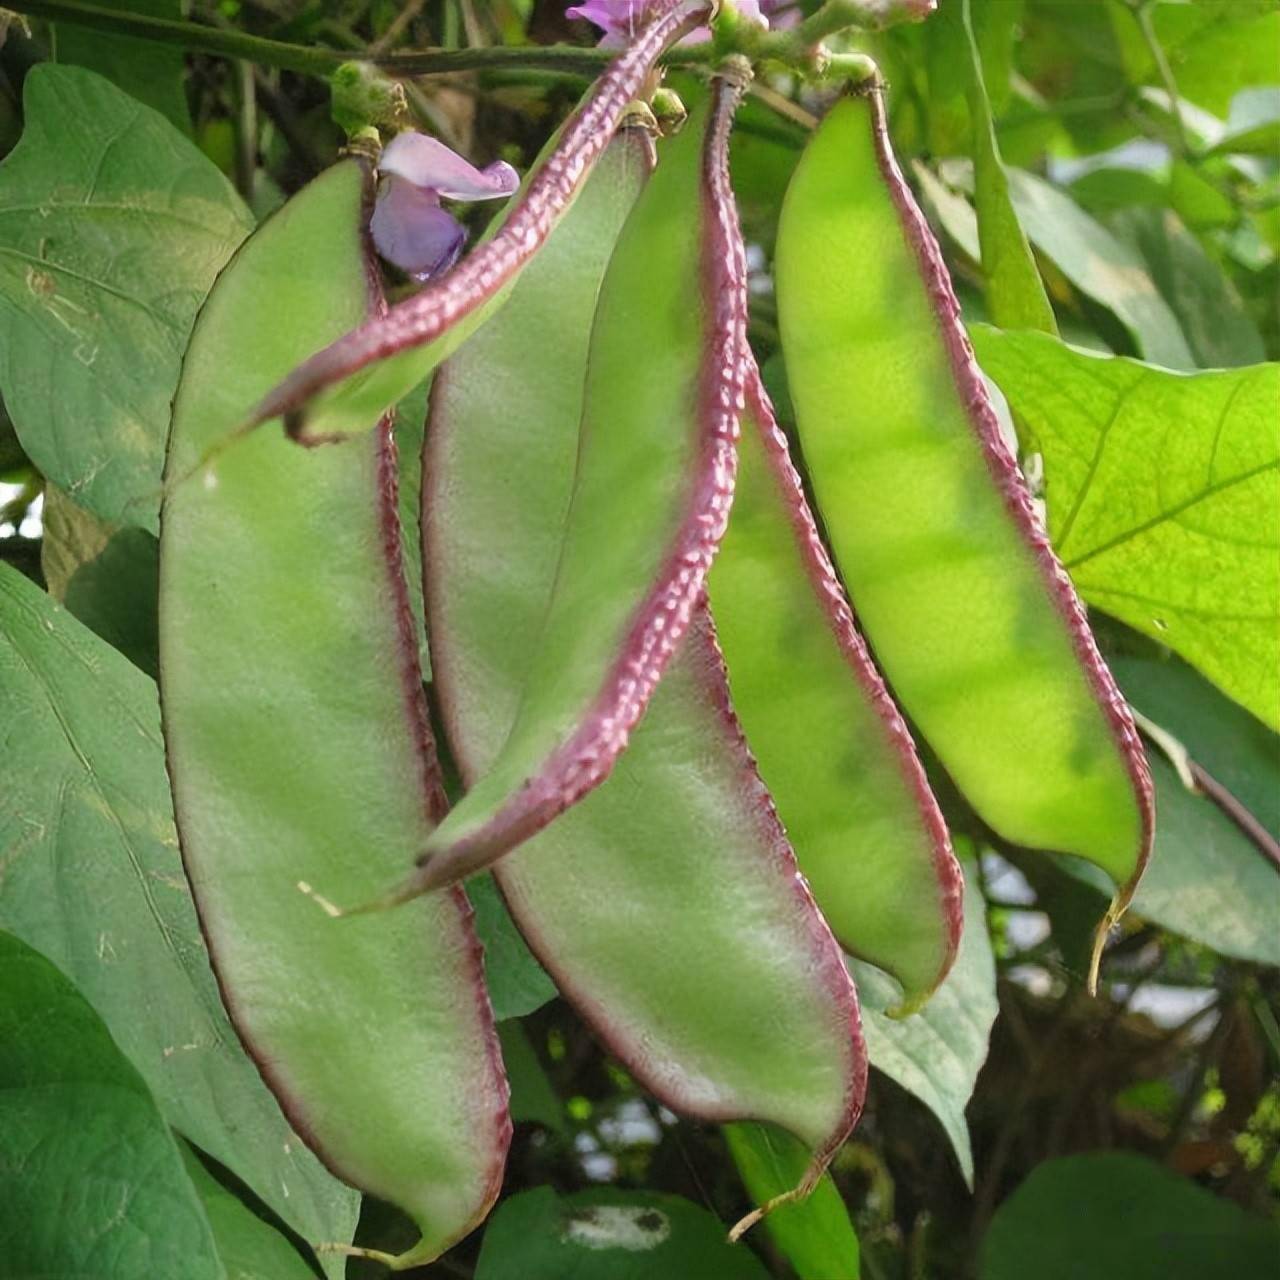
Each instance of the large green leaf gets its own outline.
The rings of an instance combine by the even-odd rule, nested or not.
[[[981,895],[971,866],[967,876],[964,932],[953,971],[920,1012],[899,1020],[887,1015],[898,999],[893,982],[872,966],[854,959],[848,961],[862,1000],[863,1026],[871,1063],[922,1101],[937,1117],[951,1141],[966,1181],[972,1184],[974,1168],[965,1110],[986,1055],[991,1028],[998,1010],[994,962]]]
[[[1061,1158],[1039,1166],[996,1214],[983,1245],[980,1280],[1102,1280],[1243,1280],[1274,1275],[1280,1252],[1280,1229],[1143,1157],[1117,1152]]]
[[[1280,504],[1276,500],[1280,453],[1280,364],[1182,376],[1130,360],[1094,356],[1038,334],[1008,334],[978,326],[973,335],[983,366],[999,385],[1026,430],[1025,448],[1043,454],[1050,537],[1083,598],[1174,649],[1274,729],[1280,726]]]
[[[486,1229],[474,1280],[656,1280],[660,1277],[684,1280],[767,1280],[768,1273],[748,1247],[726,1243],[726,1226],[705,1210],[675,1195],[598,1189],[561,1197],[546,1187],[518,1194],[502,1202]]]
[[[293,1133],[227,1021],[203,945],[178,852],[165,769],[155,688],[151,681],[14,570],[0,565],[0,755],[6,780],[0,803],[0,924],[43,952],[78,984],[151,1090],[167,1120],[236,1173],[280,1216],[309,1240],[349,1240],[357,1214],[357,1196],[330,1176]]]
[[[105,1026],[76,989],[48,960],[11,935],[0,933],[0,1254],[6,1276],[130,1280],[180,1276],[187,1280],[221,1280],[225,1277],[207,1216],[184,1170],[179,1152],[141,1077],[115,1045]]]
[[[81,505],[103,517],[156,531],[162,459],[172,397],[189,328],[213,278],[252,226],[248,212],[218,170],[166,120],[93,73],[76,67],[40,65],[26,78],[23,138],[0,167],[0,385],[23,447],[37,467]]]
[[[1082,292],[1112,311],[1130,332],[1140,352],[1151,362],[1180,369],[1193,367],[1195,363],[1174,314],[1159,293],[1140,255],[1081,209],[1068,195],[1044,180],[1022,170],[1009,171],[1009,193],[1020,222],[1030,240]]]
[[[176,127],[189,133],[191,124],[184,86],[185,57],[181,46],[143,41],[97,29],[92,30],[67,23],[59,23],[53,29],[53,52],[58,62],[78,65],[99,73],[141,102],[162,114]],[[99,8],[119,10],[167,19],[180,19],[185,17],[183,0],[97,0]]]

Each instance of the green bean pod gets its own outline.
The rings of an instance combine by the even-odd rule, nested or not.
[[[1101,865],[1121,887],[1109,921],[1128,901],[1149,855],[1153,818],[1149,773],[1130,713],[1098,652],[1077,596],[1049,545],[1014,459],[1004,441],[969,344],[940,251],[892,155],[879,86],[834,105],[807,147],[785,197],[776,250],[780,325],[800,441],[835,559],[862,627],[898,700],[979,814],[997,833],[1018,844],[1075,854]]]
[[[902,983],[904,1014],[921,1005],[946,975],[956,954],[963,920],[963,880],[942,818],[904,722],[857,632],[847,600],[822,541],[782,434],[748,351],[747,399],[733,512],[722,548],[709,577],[710,602],[726,660],[733,704],[819,906],[845,950],[879,965]]]
[[[497,882],[527,941],[600,1037],[647,1089],[675,1110],[714,1121],[757,1116],[795,1132],[814,1154],[809,1186],[857,1117],[867,1073],[854,993],[838,949],[810,897],[730,710],[720,658],[706,613],[700,610],[610,779],[493,868]],[[562,525],[572,504],[591,316],[614,238],[647,171],[648,140],[632,131],[616,140],[578,204],[516,287],[508,307],[437,373],[424,455],[424,570],[435,689],[451,749],[468,784],[489,770],[517,716],[556,578]],[[675,141],[657,169],[679,159]]]
[[[501,751],[427,842],[414,873],[387,901],[392,902],[456,881],[496,861],[606,779],[687,627],[729,516],[741,406],[746,313],[745,257],[728,177],[727,147],[730,124],[744,82],[719,77],[711,94],[668,147],[658,170],[635,204],[610,259],[595,311],[572,500],[561,525],[558,570],[524,685],[520,708]]]
[[[391,1265],[404,1267],[431,1260],[481,1220],[498,1193],[510,1131],[505,1081],[469,909],[459,891],[438,894],[390,917],[336,922],[323,912],[312,894],[368,895],[421,845],[444,809],[399,555],[395,460],[389,420],[332,449],[304,450],[277,431],[258,433],[169,493],[162,515],[160,625],[163,720],[183,858],[225,1003],[244,1042],[299,1134],[338,1176],[407,1210],[423,1238]],[[251,237],[218,280],[195,326],[176,396],[167,467],[183,475],[296,359],[382,305],[364,236],[373,185],[365,163],[346,159],[318,178]]]

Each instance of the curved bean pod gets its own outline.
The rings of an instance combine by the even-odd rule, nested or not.
[[[249,426],[282,416],[291,432],[318,440],[362,430],[421,381],[501,305],[514,279],[541,247],[555,225],[571,205],[622,118],[665,50],[706,18],[713,0],[661,0],[647,6],[652,18],[597,81],[534,170],[499,230],[441,279],[381,316],[358,327],[309,357],[268,393],[251,413]]]
[[[896,696],[985,822],[1013,842],[1075,854],[1101,865],[1121,887],[1107,922],[1127,903],[1149,855],[1154,814],[1148,769],[1129,711],[1098,652],[1080,602],[1048,543],[1014,459],[1003,441],[966,334],[940,251],[892,156],[879,87],[834,106],[809,144],[784,200],[777,250],[778,313],[801,443],[835,557],[858,617]]]
[[[553,820],[607,777],[687,627],[729,515],[744,375],[739,355],[745,341],[745,257],[728,177],[727,136],[743,82],[717,77],[707,103],[695,111],[637,202],[616,244],[600,292],[591,338],[573,495],[562,524],[558,569],[518,712],[502,750],[427,842],[415,872],[387,902],[398,901],[460,879],[490,864]]]
[[[260,433],[204,471],[204,482],[171,491],[162,518],[160,623],[162,708],[183,858],[225,1003],[246,1046],[298,1132],[337,1175],[404,1208],[421,1227],[422,1241],[392,1264],[400,1268],[432,1259],[481,1220],[498,1192],[509,1133],[507,1092],[469,909],[459,891],[439,894],[387,919],[334,922],[304,892],[311,883],[339,893],[368,894],[425,838],[444,809],[399,557],[394,445],[388,421],[333,450],[301,450],[277,433]],[[381,304],[363,239],[372,182],[364,164],[348,159],[316,179],[251,238],[216,283],[193,332],[175,405],[167,468],[179,475],[299,356]]]
[[[963,880],[942,818],[907,729],[870,658],[818,530],[752,357],[748,351],[747,401],[733,514],[709,581],[710,603],[727,664],[732,702],[819,905],[843,948],[888,970],[903,985],[903,1014],[922,1004],[946,975],[954,959],[963,921]]]
[[[639,1081],[675,1110],[712,1120],[759,1116],[795,1132],[815,1153],[810,1184],[856,1119],[867,1077],[855,996],[838,949],[810,898],[730,710],[722,667],[708,619],[700,612],[610,780],[493,868],[499,885],[526,938],[562,989]],[[481,776],[497,757],[518,710],[557,571],[561,527],[572,502],[590,318],[613,238],[646,170],[645,139],[620,137],[575,209],[519,283],[507,308],[436,374],[424,461],[424,569],[436,691],[452,751],[467,782]]]

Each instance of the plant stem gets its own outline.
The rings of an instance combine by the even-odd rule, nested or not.
[[[380,53],[376,48],[355,52],[303,45],[188,21],[159,18],[105,7],[80,0],[8,0],[14,12],[47,20],[70,22],[88,28],[326,78],[347,60],[367,61],[392,74],[409,76],[456,72],[465,70],[537,67],[596,74],[616,57],[616,50],[567,45],[434,49],[403,53]],[[805,66],[814,48],[827,36],[852,26],[878,28],[927,15],[933,0],[831,0],[794,30],[750,36],[749,55]],[[717,54],[711,43],[673,48],[662,59],[668,65],[707,63]]]
[[[1130,0],[1135,19],[1163,86],[1170,100],[1169,107],[1174,123],[1179,146],[1184,157],[1191,158],[1194,152],[1182,113],[1180,97],[1171,65],[1160,42],[1152,20],[1149,0]]]

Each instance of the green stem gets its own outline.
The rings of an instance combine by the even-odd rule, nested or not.
[[[539,67],[595,75],[617,55],[615,50],[566,45],[434,49],[404,53],[356,53],[277,40],[195,22],[160,18],[103,7],[80,0],[8,0],[8,7],[15,12],[47,20],[69,22],[88,28],[322,77],[350,60],[367,61],[390,73],[408,76],[450,73],[469,70]],[[794,30],[762,35],[746,31],[743,52],[804,67],[822,38],[852,26],[875,28],[923,16],[928,7],[924,0],[831,0]],[[709,43],[670,49],[663,60],[667,65],[710,62],[719,52]]]
[[[1170,100],[1169,107],[1171,112],[1180,149],[1185,157],[1191,157],[1195,154],[1182,113],[1180,96],[1173,71],[1153,24],[1149,0],[1129,0],[1144,43],[1153,61],[1162,84]]]

